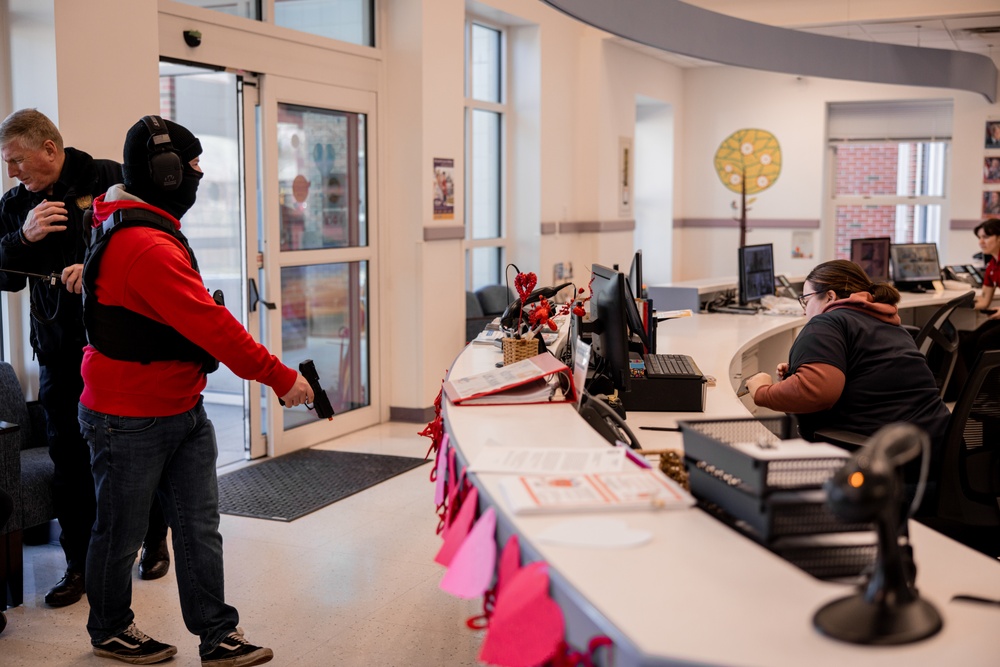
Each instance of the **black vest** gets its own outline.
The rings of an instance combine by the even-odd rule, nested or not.
[[[210,373],[218,368],[218,362],[207,352],[183,336],[173,328],[121,306],[111,306],[100,303],[96,296],[96,283],[103,254],[111,237],[122,229],[139,226],[163,231],[179,241],[188,252],[192,268],[198,272],[197,260],[185,236],[166,218],[146,209],[119,209],[100,226],[93,229],[90,243],[86,253],[83,276],[84,323],[89,343],[100,352],[111,359],[147,364],[153,361],[187,361],[201,363],[203,372]],[[221,292],[217,292],[216,301],[221,301]]]

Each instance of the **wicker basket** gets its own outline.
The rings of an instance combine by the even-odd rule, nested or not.
[[[508,365],[529,358],[536,356],[538,353],[538,338],[522,339],[506,337],[502,339],[503,361],[504,365]]]

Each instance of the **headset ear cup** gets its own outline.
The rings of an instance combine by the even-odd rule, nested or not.
[[[150,175],[155,186],[164,191],[172,191],[179,187],[183,178],[183,166],[178,155],[172,151],[165,151],[150,155],[149,159]]]

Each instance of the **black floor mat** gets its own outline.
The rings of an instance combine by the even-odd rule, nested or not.
[[[219,477],[219,504],[221,513],[281,521],[291,521],[425,463],[425,459],[407,457],[309,449],[304,449],[226,474]]]

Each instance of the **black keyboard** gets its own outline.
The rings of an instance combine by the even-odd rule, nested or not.
[[[701,378],[703,375],[690,356],[675,354],[644,354],[643,358],[645,366],[646,378]]]

